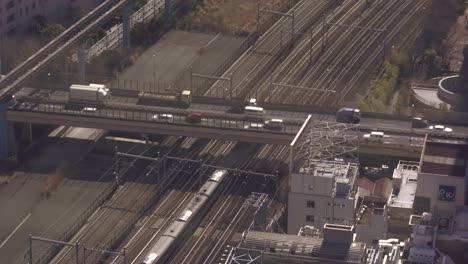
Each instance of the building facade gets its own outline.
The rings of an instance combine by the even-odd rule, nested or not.
[[[449,230],[452,225],[457,208],[468,205],[467,184],[468,186],[468,142],[462,141],[450,141],[434,138],[428,138],[425,143],[424,151],[421,158],[420,165],[418,186],[416,191],[416,195],[420,211],[431,212],[440,221],[439,226],[439,231]]]
[[[2,37],[14,35],[27,29],[33,18],[38,15],[42,15],[50,21],[57,22],[62,20],[66,14],[66,9],[72,6],[80,7],[83,11],[87,12],[91,10],[104,1],[102,0],[0,0],[0,36]]]
[[[288,196],[288,234],[297,234],[301,227],[305,225],[313,226],[321,230],[326,223],[343,224],[354,224],[356,201],[355,181],[357,174],[357,164],[333,161],[317,161],[314,166],[313,170],[299,170],[299,173],[293,173],[290,177],[290,190]]]

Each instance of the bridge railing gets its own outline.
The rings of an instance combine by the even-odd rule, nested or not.
[[[42,104],[32,107],[35,109],[29,109],[30,105],[25,105],[24,108],[14,108],[15,111],[23,111],[45,113],[52,113],[67,116],[74,116],[92,118],[98,118],[113,119],[153,123],[194,127],[212,128],[230,130],[239,130],[249,132],[253,132],[275,134],[296,134],[298,126],[292,125],[285,125],[282,130],[271,130],[260,127],[257,125],[265,122],[260,118],[245,120],[240,120],[238,115],[232,115],[232,117],[220,118],[216,117],[202,118],[201,123],[197,124],[187,123],[185,115],[172,114],[172,120],[162,120],[161,115],[166,113],[159,111],[136,110],[120,109],[109,109],[109,108],[98,110],[94,112],[87,112],[79,110],[65,109],[63,105]]]

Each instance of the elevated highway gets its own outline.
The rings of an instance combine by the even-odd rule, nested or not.
[[[140,133],[173,135],[180,136],[231,140],[269,144],[289,145],[291,141],[309,114],[305,113],[281,110],[267,110],[264,119],[273,118],[280,118],[284,120],[284,128],[280,131],[261,129],[253,129],[249,126],[260,121],[248,121],[245,115],[227,113],[231,107],[206,104],[194,104],[187,109],[138,105],[135,98],[117,97],[106,103],[105,107],[94,112],[85,112],[80,109],[76,110],[68,108],[66,98],[59,94],[55,94],[47,99],[31,99],[9,107],[6,112],[6,117],[9,122],[74,126]],[[382,145],[367,144],[369,149],[381,148],[386,147],[409,149],[419,149],[421,139],[428,133],[441,135],[450,139],[468,139],[468,127],[460,126],[451,126],[453,133],[435,132],[425,129],[411,129],[411,120],[395,116],[362,117],[360,129],[362,134],[374,130],[382,131],[387,134]],[[204,113],[200,124],[192,124],[185,121],[186,114],[196,111]],[[312,113],[312,119],[334,121],[336,115],[330,114]],[[154,120],[153,116],[163,114],[173,114],[173,121]]]

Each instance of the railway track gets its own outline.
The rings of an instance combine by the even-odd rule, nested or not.
[[[144,202],[153,191],[152,185],[144,185],[138,182],[143,180],[140,174],[136,174],[136,176],[129,175],[128,182],[119,188],[109,201],[108,201],[89,219],[87,224],[77,233],[73,239],[81,241],[91,247],[109,242],[116,235],[114,231],[135,217],[136,211],[143,206]],[[75,251],[68,247],[62,250],[50,263],[75,263]],[[153,147],[147,147],[144,151],[137,154],[144,154],[150,151]],[[137,161],[133,160],[126,161],[132,163],[131,167],[135,166]],[[137,171],[131,171],[134,173]]]
[[[193,196],[193,191],[199,186],[200,182],[198,177],[194,177],[194,174],[201,173],[198,168],[191,173],[187,170],[181,175],[172,175],[178,180],[174,187],[170,187],[171,191],[166,195],[162,201],[158,202],[152,210],[151,214],[146,216],[142,221],[140,227],[133,232],[129,239],[124,242],[119,248],[119,250],[126,248],[128,254],[127,259],[131,260],[138,259],[151,242],[159,236],[172,222],[179,215],[186,204]],[[203,148],[209,152],[214,151],[222,145],[219,141],[218,144],[207,145]],[[199,156],[200,151],[199,150],[186,158],[193,159]],[[214,155],[209,162],[216,162],[221,156]],[[113,258],[112,263],[121,263],[121,259]]]
[[[304,77],[309,67],[314,66],[313,63],[315,62],[322,52],[322,48],[324,32],[323,24],[324,20],[321,25],[317,24],[318,30],[314,30],[312,39],[308,36],[302,36],[299,43],[284,62],[280,64],[276,71],[272,73],[273,79],[275,82],[288,84],[293,84]],[[342,24],[351,23],[351,21],[359,19],[359,12],[364,4],[364,1],[348,1],[347,3],[341,6],[326,18],[327,22]],[[270,78],[268,77],[263,80],[258,89],[254,90],[260,101],[281,101],[281,98],[284,97],[287,90],[280,87],[272,87]],[[328,32],[328,36],[332,36],[344,34],[345,28],[334,27]],[[253,96],[252,91],[249,96]],[[270,92],[272,88],[274,92]]]
[[[135,177],[124,183],[112,198],[101,207],[81,230],[75,236],[73,240],[86,245],[87,248],[92,248],[102,250],[111,250],[117,246],[123,235],[127,232],[128,228],[134,224],[149,205],[153,203],[159,196],[167,185],[171,182],[172,178],[168,177],[161,180],[158,184],[154,184],[156,180],[154,173],[158,171],[159,167],[154,164],[146,162],[147,166],[135,166],[144,168],[144,171],[134,171]],[[70,252],[70,248],[64,248],[52,261],[52,263],[74,263],[75,259],[74,252]],[[79,258],[93,263],[108,256],[102,252],[88,251]],[[171,153],[177,145],[175,141],[169,139],[168,142],[172,141],[173,146],[167,149],[167,153]],[[143,155],[145,152],[138,154]]]
[[[180,214],[185,205],[194,195],[193,191],[200,185],[200,178],[193,175],[199,173],[200,167],[195,168],[186,162],[180,161],[185,164],[182,168],[177,168],[171,177],[178,180],[170,189],[165,198],[156,204],[151,211],[152,213],[146,216],[131,233],[131,235],[119,246],[118,251],[126,247],[127,254],[126,259],[136,261],[144,256],[146,251],[153,241],[158,239],[162,233]],[[205,156],[205,164],[216,164],[220,163],[225,155],[232,149],[235,144],[234,142],[228,142],[217,140],[211,140],[201,148],[189,155],[185,155],[185,159],[195,160],[199,157]],[[109,263],[123,263],[121,258],[116,257],[106,261]],[[194,141],[190,139],[183,139],[181,145],[185,142]],[[186,150],[182,148],[178,156],[181,156]],[[167,141],[167,144],[175,142]]]
[[[383,51],[379,46],[384,40],[381,36],[382,32],[349,28],[345,31],[332,27],[328,32],[329,45],[323,53],[319,46],[324,39],[320,38],[313,44],[313,49],[316,53],[313,57],[318,57],[314,65],[309,68],[310,58],[304,56],[296,63],[297,67],[289,67],[290,71],[286,74],[279,71],[285,77],[275,82],[290,84],[305,87],[318,88],[324,90],[337,90],[337,96],[327,92],[302,89],[291,92],[291,89],[282,87],[273,87],[273,91],[263,92],[263,100],[260,96],[260,101],[302,104],[326,104],[331,102],[324,99],[334,98],[336,104],[342,101],[349,92],[354,88],[355,84],[345,85],[352,74],[362,76],[367,70],[366,66],[370,64],[375,65],[376,57]],[[394,39],[396,32],[401,32],[401,27],[410,19],[415,11],[419,10],[421,1],[384,1],[377,2],[363,12],[360,18],[352,23],[344,21],[348,25],[363,28],[387,29],[387,42]],[[310,50],[305,43],[307,42],[306,37],[293,53],[300,54]],[[370,57],[373,62],[363,66],[362,58],[370,51],[374,51]],[[356,10],[362,10],[362,2],[358,9],[358,3],[352,7]],[[266,90],[271,87],[265,83],[260,89]],[[288,61],[291,66],[294,62]],[[340,90],[343,85],[346,89]],[[285,66],[279,69],[287,69]],[[329,16],[333,19],[333,15]]]
[[[233,85],[233,96],[238,98],[241,91],[241,86],[243,91],[254,84],[257,77],[263,73],[268,71],[281,53],[288,49],[288,43],[293,43],[287,38],[295,39],[295,35],[291,34],[292,25],[292,19],[287,17],[282,17],[258,39],[256,43],[245,53],[221,76],[229,79],[232,73],[235,81]],[[294,30],[300,31],[305,27],[319,20],[321,14],[331,9],[336,5],[336,1],[316,1],[302,0],[292,7],[288,14],[294,13]],[[217,81],[203,94],[207,96],[216,96],[226,90],[230,89],[229,84],[223,81]]]
[[[258,209],[250,205],[247,201],[251,201],[252,197],[252,192],[264,191],[274,193],[267,186],[266,181],[259,181],[255,178],[248,175],[238,175],[229,177],[225,188],[220,196],[199,227],[194,233],[180,249],[178,253],[172,258],[170,263],[216,263],[222,253],[225,246],[231,243],[234,236],[241,233],[250,226],[254,212]],[[273,159],[282,157],[286,151],[280,151],[276,147],[269,145],[265,145],[260,147],[252,159],[245,159],[240,168],[244,169],[248,168],[254,171],[258,168],[260,158],[265,157],[270,154],[275,154]],[[276,168],[273,166],[270,173]]]

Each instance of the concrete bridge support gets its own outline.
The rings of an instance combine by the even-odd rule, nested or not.
[[[171,17],[171,0],[165,0],[165,15],[167,20],[169,20]]]
[[[81,84],[83,84],[84,86],[86,79],[86,42],[82,44],[81,44],[78,52],[79,70],[79,76]]]
[[[8,104],[6,103],[0,103],[0,161],[5,160],[12,156],[16,154],[16,146],[14,128],[12,124],[8,123],[5,112],[7,108]]]
[[[0,103],[0,160],[5,160],[8,156],[8,123],[6,119],[5,111],[8,105]]]
[[[130,51],[130,18],[131,14],[132,4],[128,4],[123,10],[123,13],[122,18],[123,16],[122,32],[123,36],[122,37],[122,52],[125,54]]]

